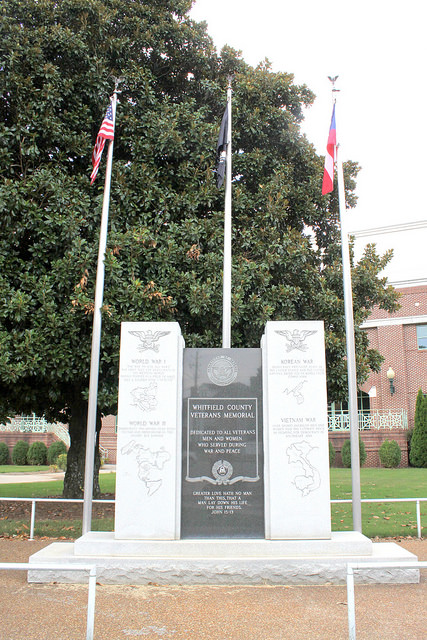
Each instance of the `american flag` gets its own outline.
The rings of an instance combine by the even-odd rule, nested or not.
[[[98,172],[98,170],[106,140],[114,140],[114,122],[112,106],[110,103],[105,116],[98,133],[92,156],[93,169],[91,175],[91,184],[93,184]]]

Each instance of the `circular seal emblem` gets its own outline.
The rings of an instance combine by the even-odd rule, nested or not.
[[[212,474],[217,482],[217,484],[226,484],[231,477],[233,472],[233,467],[228,461],[224,460],[219,460],[214,463],[212,470]]]
[[[208,363],[207,374],[211,382],[219,386],[226,386],[232,383],[237,378],[238,368],[236,362],[230,357],[223,355],[221,355],[214,358]]]

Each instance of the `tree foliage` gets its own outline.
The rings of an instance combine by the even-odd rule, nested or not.
[[[417,397],[415,411],[414,428],[411,439],[410,454],[410,462],[412,466],[417,467],[427,468],[427,399],[420,388]]]
[[[214,172],[216,139],[223,110],[228,75],[233,77],[233,253],[232,342],[235,347],[258,346],[266,320],[321,319],[325,322],[329,396],[337,400],[346,396],[345,336],[337,196],[321,197],[320,190],[323,163],[300,130],[304,110],[315,98],[307,87],[295,85],[291,74],[273,73],[267,61],[253,69],[233,50],[226,46],[218,56],[204,26],[187,18],[191,0],[61,0],[3,0],[0,6],[0,275],[0,413],[33,412],[69,424],[71,440],[64,493],[68,498],[82,493],[87,396],[103,169],[94,187],[89,184],[91,150],[116,77],[121,79],[115,142],[105,283],[98,406],[100,415],[116,411],[120,321],[140,320],[178,320],[188,346],[212,347],[221,345],[223,192],[216,189]],[[377,276],[391,256],[379,257],[371,245],[353,270],[355,323],[358,327],[374,304],[390,310],[396,309],[396,294]],[[368,349],[366,334],[356,329],[358,381],[380,366],[379,354]],[[349,163],[345,166],[348,206],[353,205],[357,164]]]

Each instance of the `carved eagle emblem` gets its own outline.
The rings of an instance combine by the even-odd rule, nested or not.
[[[136,336],[140,340],[140,344],[138,344],[139,351],[152,350],[157,353],[159,350],[160,346],[158,342],[160,338],[170,333],[170,331],[159,331],[153,332],[150,330],[145,331],[129,331],[130,334]]]
[[[317,333],[317,331],[311,330],[304,330],[300,331],[296,329],[292,332],[288,330],[276,330],[276,334],[277,333],[285,337],[287,341],[286,350],[289,352],[295,349],[302,351],[307,351],[308,346],[305,342],[306,338],[311,335]]]

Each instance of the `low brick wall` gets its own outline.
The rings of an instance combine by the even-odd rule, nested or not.
[[[386,440],[395,440],[398,444],[402,452],[401,461],[399,467],[407,467],[408,463],[407,430],[401,429],[395,429],[391,430],[368,430],[360,431],[360,437],[365,446],[367,457],[364,467],[381,467],[378,451],[382,443]],[[348,432],[328,432],[329,440],[332,444],[336,453],[334,465],[332,466],[342,467],[341,453],[342,447],[345,441],[350,439],[350,433]]]
[[[47,448],[54,442],[60,440],[53,432],[31,432],[9,431],[0,431],[0,442],[5,442],[8,446],[11,458],[13,448],[16,443],[21,440],[25,441],[30,445],[36,441],[43,442]],[[100,445],[107,450],[108,456],[106,461],[113,464],[116,464],[116,445],[117,441],[116,426],[116,418],[112,415],[102,418],[102,426],[100,440]]]
[[[0,442],[5,442],[9,448],[10,458],[11,459],[13,447],[20,440],[27,442],[30,446],[35,441],[43,442],[47,448],[54,442],[60,440],[55,434],[51,433],[27,432],[24,433],[15,431],[11,432],[6,432],[0,431]]]

